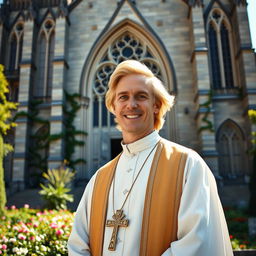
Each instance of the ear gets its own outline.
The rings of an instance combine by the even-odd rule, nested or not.
[[[153,107],[154,111],[154,114],[158,114],[160,109],[160,108],[159,104],[155,103]]]

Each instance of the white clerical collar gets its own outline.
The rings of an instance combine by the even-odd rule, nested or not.
[[[161,137],[159,135],[157,131],[153,131],[153,132],[146,136],[134,142],[129,144],[125,144],[121,143],[123,149],[123,153],[128,156],[134,155],[141,151],[142,151],[153,146],[159,141]]]

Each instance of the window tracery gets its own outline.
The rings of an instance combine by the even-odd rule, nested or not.
[[[130,33],[125,33],[113,42],[108,48],[106,52],[103,56],[96,70],[94,82],[93,87],[93,97],[94,101],[93,106],[93,127],[111,126],[115,126],[114,118],[112,114],[107,111],[105,105],[105,95],[107,91],[108,87],[108,83],[109,79],[115,68],[118,64],[125,60],[132,59],[137,60],[145,64],[157,77],[161,79],[161,73],[158,62],[154,57],[147,45],[134,35]]]
[[[47,19],[43,23],[39,34],[37,48],[37,66],[38,70],[37,74],[38,82],[35,89],[35,96],[40,97],[50,97],[51,95],[52,81],[53,64],[52,63],[54,56],[55,32],[54,34],[55,25],[54,21],[51,19]]]
[[[235,87],[234,70],[234,65],[235,65],[233,53],[232,43],[232,34],[231,27],[225,14],[223,11],[215,7],[210,13],[208,17],[207,25],[208,37],[210,61],[211,65],[211,70],[212,84],[214,89],[230,89]]]
[[[23,37],[24,33],[24,24],[21,22],[17,22],[19,23],[16,23],[11,33],[10,37],[9,50],[9,54],[8,69],[11,71],[17,70],[19,67],[19,66],[22,56]]]
[[[234,179],[242,177],[246,174],[246,166],[244,166],[245,161],[245,157],[244,152],[245,152],[243,135],[239,128],[234,122],[229,120],[224,123],[220,128],[218,132],[217,141],[217,146],[219,153],[219,165],[220,175],[227,179]]]

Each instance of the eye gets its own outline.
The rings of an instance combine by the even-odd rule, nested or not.
[[[147,99],[147,95],[143,94],[139,94],[137,97],[137,99],[142,100]]]
[[[129,98],[128,97],[127,95],[122,95],[120,96],[119,96],[118,100],[123,101]]]

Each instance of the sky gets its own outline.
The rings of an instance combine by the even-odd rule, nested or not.
[[[248,4],[247,8],[248,10],[248,14],[250,26],[251,36],[252,42],[252,46],[254,49],[255,52],[256,50],[256,0],[247,0]]]
[[[247,0],[248,6],[247,5],[248,10],[248,14],[250,27],[252,43],[252,48],[254,48],[255,53],[256,51],[256,0]],[[3,1],[4,0],[0,0],[0,5]]]

